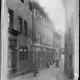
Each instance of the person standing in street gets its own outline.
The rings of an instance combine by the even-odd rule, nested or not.
[[[57,56],[56,63],[56,67],[59,67],[59,58]]]
[[[33,67],[34,66],[33,70],[34,76],[35,78],[37,73],[38,73],[37,64],[37,60],[35,60],[34,63]]]

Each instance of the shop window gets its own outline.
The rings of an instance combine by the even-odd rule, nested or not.
[[[20,31],[22,34],[22,27],[23,23],[22,22],[22,18],[20,17],[18,17],[19,23]]]
[[[27,35],[27,23],[28,22],[24,21],[24,35]]]
[[[9,27],[13,27],[13,23],[14,19],[13,21],[14,11],[10,9],[8,9],[9,17]]]
[[[27,46],[24,50],[25,54],[25,60],[28,60],[28,48]]]

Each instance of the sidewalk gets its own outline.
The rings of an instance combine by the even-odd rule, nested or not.
[[[39,74],[37,74],[37,77],[33,77],[33,73],[29,73],[15,78],[10,80],[65,80],[64,73],[63,74],[64,67],[62,63],[62,61],[60,61],[60,67],[58,68],[56,68],[55,64],[51,65],[50,68],[46,69],[48,68],[42,69],[44,70],[39,71]]]

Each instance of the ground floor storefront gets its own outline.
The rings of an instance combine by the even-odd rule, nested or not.
[[[64,60],[64,56],[63,54],[61,58],[63,59],[59,62],[60,67],[56,68],[56,67],[55,63],[50,66],[50,68],[46,68],[39,71],[39,74],[37,74],[37,77],[33,77],[33,73],[30,73],[19,76],[12,79],[10,80],[69,80],[65,77],[64,72],[64,62],[63,58]]]
[[[55,62],[55,50],[52,48],[48,46],[46,46],[40,45],[42,46],[38,45],[40,46],[33,45],[31,50],[28,50],[28,47],[25,43],[24,45],[18,44],[18,42],[17,37],[13,38],[10,37],[8,41],[9,41],[8,50],[8,69],[9,67],[8,71],[9,69],[9,74],[10,78],[16,75],[23,74],[25,72],[32,72],[33,70],[34,62],[36,59],[37,63],[37,69],[40,70],[41,70],[47,67],[47,66],[48,61],[50,66],[51,65]]]
[[[49,62],[49,65],[53,64],[55,61],[55,50],[52,48],[47,47],[45,46],[46,47],[40,46],[34,46],[33,49],[32,53],[33,51],[33,64],[36,59],[37,63],[38,70],[40,70],[46,67],[47,67],[47,63]]]

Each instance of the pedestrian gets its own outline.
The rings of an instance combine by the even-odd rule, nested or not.
[[[49,60],[47,62],[47,68],[49,68],[50,67]]]
[[[52,61],[50,57],[50,65],[52,65]]]
[[[56,67],[59,67],[59,58],[57,58],[56,61]]]
[[[34,66],[33,70],[34,76],[35,78],[37,73],[38,73],[37,64],[37,60],[35,60],[34,63],[33,67]]]
[[[61,57],[61,50],[59,50],[59,59],[62,60]]]

